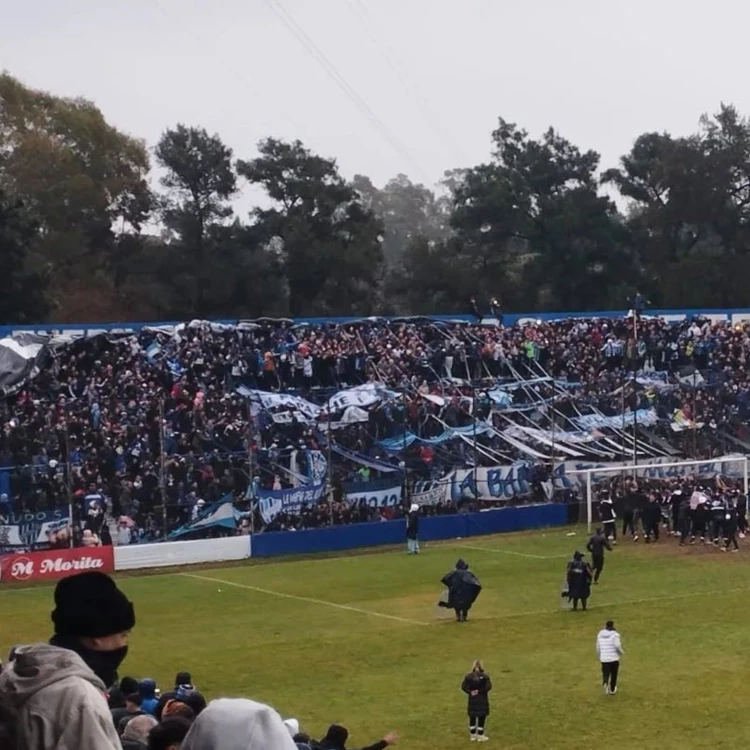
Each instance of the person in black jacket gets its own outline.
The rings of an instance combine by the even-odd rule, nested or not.
[[[592,565],[594,573],[593,583],[597,584],[604,566],[604,553],[605,549],[612,551],[612,548],[606,536],[601,528],[598,528],[593,536],[591,536],[587,544],[587,550],[592,554]]]
[[[733,543],[733,551],[739,551],[737,539],[738,517],[737,509],[733,502],[728,501],[723,525],[724,541],[726,545],[720,549],[726,552]]]
[[[415,503],[411,505],[409,512],[406,517],[406,527],[407,549],[407,554],[419,554],[419,542],[418,538],[419,526],[419,505]]]
[[[448,601],[440,601],[438,606],[454,609],[457,622],[463,622],[467,621],[469,611],[481,591],[481,586],[475,575],[469,569],[469,565],[462,559],[458,559],[454,569],[448,573],[441,579],[441,583],[448,588]]]
[[[325,737],[318,742],[313,744],[314,750],[346,750],[346,743],[348,739],[348,730],[343,726],[339,724],[332,724],[329,728]],[[396,733],[390,732],[385,735],[381,740],[365,747],[361,750],[385,750],[385,748],[396,743],[397,737]]]
[[[489,674],[486,673],[480,660],[475,660],[472,666],[472,670],[463,678],[461,689],[468,697],[468,712],[470,737],[472,741],[487,741],[488,737],[485,733],[486,720],[490,713],[489,699],[488,695],[492,688],[492,684]]]
[[[584,560],[584,556],[581,552],[577,551],[573,555],[573,560],[569,561],[567,568],[567,592],[565,592],[569,601],[573,602],[573,611],[577,611],[579,602],[581,603],[582,610],[586,612],[587,602],[590,595],[592,575],[591,566]]]

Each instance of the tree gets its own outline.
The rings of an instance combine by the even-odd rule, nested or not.
[[[253,160],[237,162],[237,172],[251,183],[262,187],[275,205],[270,209],[256,209],[253,214],[255,222],[253,226],[270,252],[277,253],[288,285],[289,308],[292,315],[315,314],[366,314],[373,311],[377,295],[376,282],[382,257],[383,226],[371,210],[365,206],[356,191],[341,176],[334,161],[313,154],[298,141],[290,143],[270,138],[259,143],[259,156]]]
[[[668,134],[646,133],[637,138],[631,151],[621,159],[619,168],[606,171],[602,179],[614,185],[630,202],[627,223],[638,252],[638,262],[643,268],[649,297],[663,306],[735,305],[747,297],[739,280],[750,265],[750,124],[732,106],[722,106],[718,114],[711,118],[703,116],[697,133],[677,139]]]
[[[527,132],[500,118],[498,127],[493,133],[494,150],[492,161],[467,170],[454,181],[455,190],[451,223],[457,239],[454,264],[468,266],[473,272],[475,293],[488,297],[498,295],[503,305],[519,309],[600,309],[609,305],[633,276],[632,258],[627,247],[627,237],[613,202],[598,192],[597,171],[600,157],[593,151],[583,152],[550,128],[539,141],[530,139]]]
[[[232,164],[232,150],[225,145],[218,135],[210,135],[203,129],[178,124],[176,128],[163,134],[155,150],[156,159],[166,172],[160,182],[169,191],[162,205],[162,219],[176,241],[173,247],[171,269],[179,269],[179,275],[173,278],[180,286],[193,315],[204,317],[211,313],[211,307],[208,303],[207,281],[214,258],[208,258],[216,248],[215,240],[224,235],[217,228],[233,214],[228,201],[237,191],[236,176]]]
[[[22,200],[40,227],[30,253],[31,265],[49,276],[52,301],[59,317],[67,318],[71,305],[76,305],[74,290],[83,286],[106,289],[111,282],[109,263],[115,248],[115,225],[122,231],[138,231],[148,216],[151,206],[151,197],[147,181],[149,161],[143,142],[125,135],[108,124],[99,110],[87,100],[62,98],[28,88],[6,73],[0,76],[0,186],[10,195]]]
[[[4,323],[27,323],[40,321],[47,312],[47,307],[44,296],[45,282],[40,275],[29,270],[28,256],[38,236],[38,228],[29,218],[21,202],[17,200],[12,200],[0,190],[0,265],[2,269],[0,276],[0,320]]]

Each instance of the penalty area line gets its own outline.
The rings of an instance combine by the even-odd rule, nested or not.
[[[452,547],[458,549],[464,549],[477,551],[515,556],[531,559],[545,560],[560,559],[571,556],[569,555],[550,555],[552,556],[538,555],[514,551],[500,548],[491,548],[472,545],[449,545]]]
[[[423,626],[433,624],[429,622],[419,621],[388,614],[314,598],[280,592],[255,586],[197,574],[181,573],[181,576],[198,580],[220,584],[280,598],[329,607],[372,617],[376,617],[410,625]]]

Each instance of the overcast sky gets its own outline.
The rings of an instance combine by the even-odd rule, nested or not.
[[[153,144],[165,128],[180,122],[218,132],[240,158],[253,158],[257,141],[266,136],[298,138],[315,151],[336,158],[346,177],[362,172],[379,184],[402,171],[416,181],[435,183],[446,169],[478,163],[489,157],[490,134],[499,115],[538,135],[550,124],[582,148],[594,148],[602,154],[604,167],[613,166],[639,133],[650,130],[690,133],[702,112],[715,112],[721,101],[736,103],[743,113],[750,114],[746,43],[750,5],[734,0],[628,0],[530,0],[510,2],[497,0],[25,0],[5,5],[0,23],[0,66],[29,85],[61,95],[82,95],[94,101],[112,124]]]

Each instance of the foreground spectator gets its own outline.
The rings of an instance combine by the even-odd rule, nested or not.
[[[329,727],[326,735],[316,746],[317,750],[347,750],[346,745],[349,735],[348,730],[343,726],[338,724],[334,724]],[[397,739],[397,735],[392,732],[385,735],[382,739],[377,742],[362,748],[362,750],[383,750],[387,747],[396,743]]]
[[[181,750],[296,750],[296,746],[280,716],[272,707],[245,699],[219,699],[211,702],[195,721],[181,746]]]
[[[170,718],[162,722],[151,730],[148,740],[148,750],[180,750],[182,743],[191,727],[191,722],[181,717]]]
[[[146,750],[150,733],[158,724],[154,716],[142,715],[131,719],[126,726],[122,736],[122,750]]]
[[[0,676],[0,748],[10,750],[122,750],[105,695],[105,690],[116,682],[118,667],[126,656],[128,634],[135,624],[134,608],[110,577],[101,573],[87,572],[61,580],[57,585],[54,596],[55,608],[52,614],[55,633],[49,644],[36,644],[17,648],[13,661]]]

